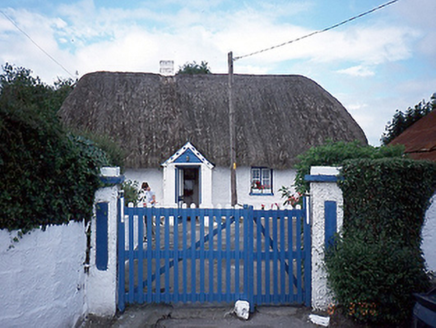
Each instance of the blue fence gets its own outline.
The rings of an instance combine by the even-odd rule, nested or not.
[[[299,210],[255,210],[251,207],[241,209],[123,208],[119,215],[118,270],[119,277],[118,306],[122,312],[126,303],[171,303],[220,302],[231,303],[237,300],[248,300],[251,306],[265,304],[303,304],[310,305],[310,229],[306,219],[306,208]]]

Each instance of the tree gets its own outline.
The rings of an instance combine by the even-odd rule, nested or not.
[[[3,68],[4,73],[0,75],[0,176],[0,229],[19,230],[28,231],[36,227],[44,227],[51,224],[62,224],[74,220],[78,221],[91,218],[95,190],[100,186],[98,174],[100,166],[110,164],[105,153],[86,138],[75,136],[65,130],[58,118],[57,113],[63,101],[73,87],[72,81],[59,81],[53,86],[46,85],[37,77],[32,77],[30,70],[6,64]]]
[[[194,61],[193,63],[187,63],[185,64],[181,67],[179,67],[179,72],[178,70],[177,74],[210,74],[212,73],[209,67],[208,68],[208,63],[204,61],[202,61],[200,65],[198,64]]]
[[[0,75],[0,106],[4,108],[32,107],[38,110],[39,114],[57,113],[68,94],[72,91],[74,83],[73,79],[59,80],[52,86],[42,83],[38,76],[33,78],[31,70],[20,67],[15,67],[7,62],[3,68],[4,73]]]
[[[381,141],[383,145],[387,145],[409,127],[436,108],[436,93],[434,93],[431,98],[431,101],[425,102],[424,100],[419,103],[413,108],[409,107],[405,113],[401,111],[397,110],[393,117],[392,121],[388,122],[385,128],[385,131],[381,137]]]

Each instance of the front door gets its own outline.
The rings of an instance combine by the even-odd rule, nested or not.
[[[177,170],[178,174],[177,181],[177,189],[178,199],[177,199],[179,207],[185,202],[189,208],[193,203],[198,208],[200,201],[199,167],[178,167]]]

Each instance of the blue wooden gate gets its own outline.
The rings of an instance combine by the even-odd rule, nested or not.
[[[121,208],[118,223],[119,239],[118,246],[118,309],[123,311],[126,303],[170,303],[219,302],[232,303],[238,300],[248,300],[253,310],[255,305],[268,304],[301,304],[310,305],[311,250],[310,231],[305,206],[300,210],[255,210],[251,207],[240,209],[190,209],[168,208]]]

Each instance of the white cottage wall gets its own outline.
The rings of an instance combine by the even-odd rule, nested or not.
[[[85,277],[83,266],[86,250],[86,239],[84,222],[71,222],[67,225],[55,226],[48,226],[45,231],[35,230],[25,235],[17,242],[11,241],[17,233],[0,230],[0,321],[2,327],[26,327],[30,325],[36,327],[73,327],[84,313]]]
[[[224,206],[230,203],[230,172],[228,168],[220,167],[214,167],[212,174],[212,201],[214,206],[220,205]]]
[[[283,186],[290,187],[294,182],[296,174],[296,170],[292,169],[284,170],[273,170],[273,195],[250,195],[251,181],[251,167],[238,167],[236,172],[237,176],[237,189],[238,203],[245,205],[245,204],[252,205],[256,208],[260,208],[263,204],[267,210],[276,204],[280,205],[281,207],[284,201],[279,190]],[[230,172],[228,168],[216,167],[213,171],[213,204],[217,204],[226,205],[230,203]]]
[[[137,181],[138,183],[138,188],[140,189],[143,182],[148,182],[149,185],[152,191],[155,192],[157,202],[158,202],[157,206],[163,206],[165,203],[163,189],[164,191],[164,186],[163,169],[126,169],[124,175],[126,180]]]
[[[422,250],[426,261],[427,269],[436,272],[436,193],[432,198],[430,206],[426,213],[424,225],[422,231],[422,239],[423,237],[422,246]]]

